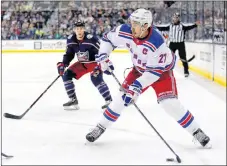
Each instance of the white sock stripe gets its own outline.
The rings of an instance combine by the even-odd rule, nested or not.
[[[110,93],[108,96],[104,97],[105,99],[110,97]]]
[[[68,94],[68,95],[70,98],[76,94],[74,93],[70,93],[72,94]]]
[[[65,85],[66,89],[68,87],[73,87],[74,88],[76,86],[72,85]]]
[[[104,95],[105,93],[109,93],[108,89],[107,91],[106,91],[100,94]]]
[[[103,82],[98,85],[95,87],[99,88],[104,85],[107,85]]]
[[[98,88],[98,90],[107,89],[109,88],[106,87],[102,87]]]
[[[73,88],[66,90],[68,92],[72,90],[76,90]]]
[[[73,83],[73,81],[69,80],[71,81],[66,81],[64,82],[65,86],[67,84]]]

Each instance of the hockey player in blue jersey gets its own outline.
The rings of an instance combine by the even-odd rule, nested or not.
[[[77,21],[74,25],[73,29],[74,33],[68,37],[67,42],[67,48],[66,52],[63,56],[63,61],[57,63],[58,72],[62,77],[64,83],[65,89],[70,100],[67,103],[63,104],[64,110],[78,110],[79,108],[77,96],[75,92],[75,86],[73,82],[73,78],[79,80],[84,74],[90,73],[90,77],[92,82],[107,103],[103,106],[106,107],[112,100],[111,94],[107,85],[103,79],[103,73],[95,60],[95,55],[98,54],[99,48],[99,40],[94,36],[86,32],[85,31],[85,23],[82,21]],[[69,65],[73,59],[76,54],[78,61],[74,63],[70,66]],[[69,67],[65,72],[65,70],[69,66]]]

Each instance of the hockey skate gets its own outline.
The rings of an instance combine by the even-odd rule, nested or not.
[[[105,132],[105,128],[99,124],[91,131],[91,132],[86,135],[86,139],[90,142],[94,142],[95,141]]]
[[[71,98],[67,103],[63,104],[64,110],[79,110],[78,102],[77,98]]]
[[[189,73],[185,73],[184,75],[186,78],[189,77]]]
[[[105,105],[104,105],[100,108],[104,109],[107,108],[112,101],[113,100],[107,100]]]
[[[202,146],[202,147],[210,149],[212,146],[210,143],[210,139],[200,128],[196,130],[193,134],[194,138],[194,142],[198,141]]]

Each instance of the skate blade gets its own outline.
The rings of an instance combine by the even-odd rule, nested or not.
[[[75,106],[64,106],[64,110],[72,111],[73,110],[79,110],[81,108],[77,105]]]
[[[110,104],[112,101],[107,101],[106,104],[101,107],[102,109],[106,109]]]
[[[85,140],[85,145],[92,145],[92,142],[86,141]]]
[[[109,106],[109,104],[105,104],[107,105],[104,105],[100,108],[105,109]]]
[[[212,148],[212,144],[210,143],[208,143],[204,146],[203,146],[199,143],[195,143],[195,145],[197,145],[199,149],[211,149]]]
[[[207,149],[211,149],[212,148],[212,144],[208,143],[202,148]]]

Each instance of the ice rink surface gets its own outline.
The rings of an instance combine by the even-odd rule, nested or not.
[[[63,110],[62,104],[68,101],[61,78],[59,79],[25,116],[22,120],[17,120],[7,119],[2,116],[2,149],[4,153],[15,156],[12,159],[6,159],[2,158],[2,165],[23,165],[27,164],[32,165],[48,164],[57,165],[76,165],[80,164],[99,165],[108,164],[152,165],[157,164],[172,165],[177,163],[173,162],[167,163],[165,158],[174,157],[172,153],[134,107],[131,106],[124,110],[121,116],[116,123],[109,128],[97,141],[91,145],[85,145],[85,136],[96,124],[101,116],[103,111],[101,107],[105,102],[91,82],[89,73],[80,80],[75,82],[75,86],[81,110],[75,111],[67,111]],[[151,88],[142,95],[140,97],[137,104],[151,122],[180,157],[183,165],[199,164],[204,165],[219,164],[226,165],[226,114],[225,89],[215,84],[198,77],[192,74],[190,78],[184,78],[180,69],[174,69],[178,87],[179,98],[184,105],[192,112],[204,131],[210,136],[213,148],[208,150],[200,148],[192,142],[193,138],[170,117],[165,113],[157,103],[155,93]],[[57,76],[56,63],[62,60],[62,55],[58,53],[36,54],[27,54],[10,54],[2,55],[2,114],[6,112],[19,115],[23,113],[47,87]],[[115,65],[115,73],[122,82],[124,69],[131,66],[131,61],[129,56],[125,54],[112,54],[111,59]],[[111,76],[105,75],[103,76],[110,88],[113,97],[118,93],[119,86]]]

